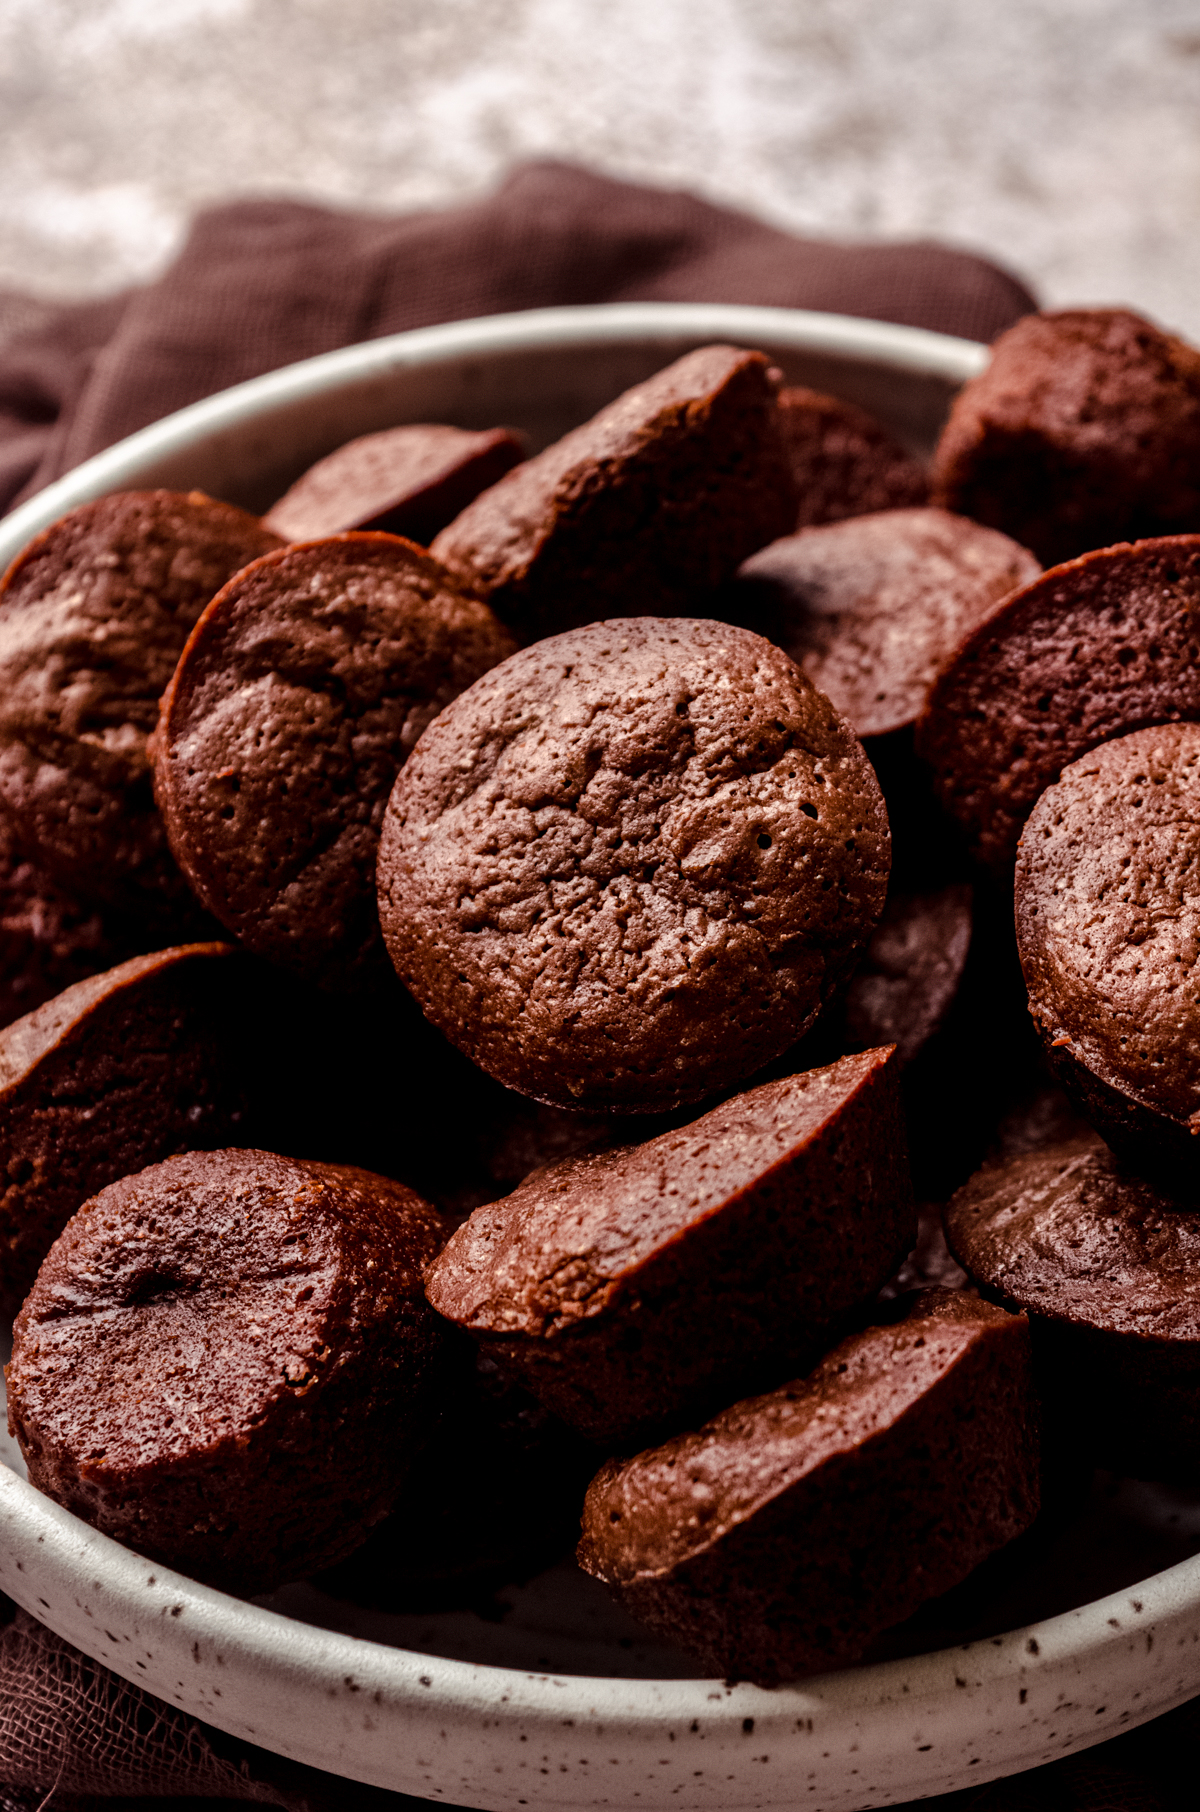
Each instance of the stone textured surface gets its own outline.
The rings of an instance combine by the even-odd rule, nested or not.
[[[387,211],[441,205],[484,190],[517,158],[551,154],[591,163],[620,177],[690,187],[796,230],[836,235],[935,236],[998,256],[1032,278],[1048,302],[1128,302],[1192,337],[1200,336],[1200,238],[1194,230],[1200,161],[1200,23],[1193,0],[1149,0],[1135,11],[1117,0],[1018,0],[987,12],[940,0],[882,9],[871,0],[678,0],[616,0],[599,10],[580,0],[465,0],[438,10],[414,0],[7,0],[0,16],[0,105],[7,129],[0,151],[0,290],[96,294],[151,275],[173,251],[193,208],[233,193],[288,193]]]

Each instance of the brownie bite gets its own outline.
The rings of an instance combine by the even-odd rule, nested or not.
[[[910,507],[805,529],[765,547],[741,566],[732,595],[740,601],[739,616],[786,650],[866,741],[913,725],[939,669],[1000,599],[1034,579],[1042,569],[1034,556],[1004,535],[939,509]]]
[[[244,1078],[236,1055],[250,1019],[245,963],[228,944],[200,944],[135,957],[109,971],[76,983],[0,1032],[0,1311],[11,1315],[23,1299],[54,1239],[81,1203],[106,1184],[177,1150],[225,1144],[235,1135],[245,1109]]]
[[[1053,1066],[1083,1112],[1130,1162],[1194,1190],[1200,1177],[1200,1007],[1194,976],[1200,949],[1200,724],[1178,723],[1142,729],[1104,744],[1069,765],[1036,804],[1021,839],[1016,872],[1016,927],[1030,1010]]]
[[[307,541],[355,530],[382,530],[427,545],[461,510],[526,456],[522,437],[505,428],[474,432],[442,424],[409,424],[353,439],[307,470],[263,518],[265,526],[289,541]]]
[[[867,411],[838,398],[796,385],[780,390],[778,404],[784,441],[800,497],[796,529],[865,514],[925,504],[930,483],[925,468]]]
[[[1010,875],[1022,826],[1036,800],[1068,763],[1100,743],[1144,725],[1200,716],[1200,654],[1195,627],[1200,604],[1200,534],[1108,547],[1052,569],[1001,603],[967,639],[939,675],[916,729],[916,752],[930,766],[942,805],[961,826],[981,862],[999,876]]]
[[[129,914],[174,942],[203,921],[171,857],[153,800],[146,740],[156,721],[159,698],[199,614],[234,571],[281,543],[256,517],[197,492],[124,492],[83,505],[38,535],[11,565],[0,584],[0,805],[24,854],[73,893]]]
[[[1125,309],[1090,309],[1027,315],[996,340],[988,368],[958,393],[932,462],[933,502],[1007,532],[1049,564],[1122,540],[1200,529],[1200,351]]]
[[[386,968],[375,898],[375,866],[380,822],[394,779],[424,729],[448,702],[516,646],[485,604],[467,595],[441,565],[411,543],[389,535],[363,533],[295,545],[270,554],[238,573],[210,604],[189,639],[163,700],[154,746],[155,792],[175,857],[199,899],[247,948],[320,985],[340,990],[369,986]]]
[[[776,402],[777,375],[761,353],[716,344],[690,353],[612,402],[593,418],[511,472],[478,498],[435,539],[433,553],[467,572],[473,585],[525,641],[615,614],[656,616],[695,610],[697,600],[725,580],[751,552],[795,526],[796,490],[780,433]]]
[[[359,1170],[303,1163],[252,1150],[183,1154],[111,1184],[83,1206],[54,1245],[16,1322],[8,1380],[10,1421],[36,1487],[134,1551],[241,1595],[257,1594],[343,1558],[390,1507],[426,1435],[434,1406],[442,1335],[423,1295],[420,1276],[445,1235],[437,1214],[403,1186]]]
[[[703,1427],[629,1459],[609,1460],[588,1490],[578,1557],[582,1566],[610,1586],[630,1611],[659,1634],[691,1650],[715,1673],[767,1685],[856,1660],[874,1637],[962,1579],[985,1557],[1030,1526],[1038,1506],[1038,1451],[1026,1320],[960,1292],[929,1291],[905,1301],[900,1319],[851,1335],[807,1377],[727,1409]]]
[[[972,890],[968,883],[956,883],[932,893],[898,893],[890,895],[875,934],[849,984],[839,1010],[840,1033],[850,1048],[865,1049],[893,1043],[902,1066],[914,1061],[946,1023],[963,978],[972,937]]]
[[[760,1086],[724,1103],[689,1125],[647,1141],[541,1168],[504,1200],[476,1210],[452,1238],[428,1278],[428,1297],[437,1311],[474,1335],[497,1365],[593,1442],[625,1443],[707,1412],[761,1378],[799,1363],[840,1314],[875,1293],[912,1245],[915,1226],[893,1054],[889,1047]]]
[[[800,1037],[848,972],[882,912],[890,857],[886,812],[871,768],[850,729],[782,652],[746,629],[690,619],[640,619],[591,625],[527,648],[476,683],[433,722],[398,778],[385,817],[379,856],[380,916],[392,963],[429,1018],[473,1060],[506,1085],[560,1107],[638,1112],[668,1109],[734,1086]]]
[[[948,1240],[956,1257],[988,1295],[1030,1316],[1038,1380],[1053,1440],[1116,1472],[1151,1477],[1200,1477],[1200,1214],[1127,1169],[1093,1133],[984,1168],[954,1195],[945,1215]]]

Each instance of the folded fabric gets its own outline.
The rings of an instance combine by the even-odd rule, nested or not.
[[[0,351],[0,509],[29,495],[103,447],[197,398],[293,361],[369,338],[437,322],[552,305],[641,299],[726,301],[827,310],[915,325],[987,341],[1037,304],[1023,284],[982,258],[934,244],[837,244],[804,239],[689,195],[624,183],[572,166],[545,162],[520,166],[490,197],[450,209],[395,218],[349,213],[287,200],[245,200],[201,213],[177,259],[156,283],[115,298],[55,310]]]

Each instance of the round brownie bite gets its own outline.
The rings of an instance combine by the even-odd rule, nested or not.
[[[865,1049],[893,1043],[902,1066],[913,1062],[945,1024],[962,982],[972,937],[972,889],[968,883],[957,883],[929,894],[894,893],[889,896],[882,918],[847,989],[838,1014],[840,1035],[850,1048]]]
[[[75,982],[109,968],[144,947],[144,941],[122,915],[105,910],[69,891],[23,856],[17,848],[10,826],[0,817],[0,1027],[9,1024]]]
[[[800,499],[795,529],[879,511],[921,505],[927,501],[929,482],[925,469],[870,413],[845,400],[793,385],[780,391],[778,402],[783,437]]]
[[[1200,1215],[1131,1171],[1092,1133],[982,1168],[951,1200],[945,1218],[949,1247],[979,1286],[1000,1302],[1029,1314],[1037,1376],[1054,1440],[1083,1450],[1090,1462],[1139,1477],[1200,1477]]]
[[[887,511],[806,529],[767,546],[741,566],[733,593],[751,614],[743,618],[785,649],[865,740],[912,726],[942,665],[999,600],[1036,577],[1042,569],[1034,556],[1004,535],[937,508],[912,508]]]
[[[307,541],[355,530],[382,530],[425,545],[480,493],[526,456],[522,437],[507,429],[473,432],[442,424],[409,424],[352,439],[306,471],[263,517],[265,526],[289,541]]]
[[[578,1558],[648,1627],[695,1653],[714,1673],[767,1685],[857,1659],[873,1638],[964,1578],[982,1559],[1029,1527],[1038,1507],[1038,1452],[1027,1321],[961,1292],[928,1291],[906,1300],[896,1320],[855,1334],[836,1347],[811,1374],[773,1392],[735,1404],[697,1431],[602,1468],[587,1493]]]
[[[146,740],[155,725],[159,700],[197,617],[233,572],[281,543],[256,517],[198,492],[122,492],[81,506],[37,536],[12,564],[0,582],[0,806],[25,854],[77,895],[121,909],[176,935],[199,913],[170,855],[152,795]]]
[[[244,1079],[236,1054],[252,1017],[245,960],[228,944],[199,944],[138,956],[104,973],[79,981],[0,1032],[0,1311],[11,1315],[24,1298],[52,1242],[81,1203],[105,1185],[177,1150],[225,1144],[235,1135],[245,1110]]]
[[[425,727],[452,698],[515,648],[487,605],[467,595],[441,565],[408,541],[382,534],[352,534],[280,549],[244,569],[213,599],[192,633],[162,702],[154,743],[155,792],[175,857],[199,899],[246,947],[325,987],[353,990],[386,969],[375,898],[375,864],[380,822],[394,779]]]
[[[1137,731],[1104,744],[1069,765],[1036,804],[1021,839],[1016,872],[1016,928],[1030,1010],[1053,1066],[1088,1118],[1129,1161],[1193,1188],[1200,1180],[1200,1006],[1195,970],[1200,956],[1200,724],[1175,723]]]
[[[1200,716],[1200,535],[1183,535],[1104,548],[1048,571],[997,605],[941,671],[915,729],[916,752],[930,766],[942,804],[964,831],[980,861],[1000,877],[1010,875],[1023,823],[1038,797],[1068,763],[1100,743],[1144,725]]]
[[[795,526],[796,490],[780,433],[776,401],[778,376],[762,353],[717,344],[693,351],[612,402],[586,423],[514,469],[472,503],[434,540],[433,553],[467,573],[474,587],[526,641],[608,616],[681,614],[728,577],[751,552]]]
[[[434,1408],[442,1335],[422,1292],[421,1274],[445,1237],[437,1212],[399,1184],[350,1168],[316,1165],[249,1150],[179,1155],[112,1184],[84,1204],[55,1243],[14,1326],[13,1357],[7,1371],[11,1423],[36,1486],[99,1529],[144,1555],[243,1596],[257,1594],[344,1558],[391,1505],[427,1433]]]
[[[639,619],[590,625],[525,649],[476,683],[433,722],[398,778],[385,817],[379,856],[380,919],[393,964],[430,1019],[464,1052],[508,1087],[563,1107],[648,1112],[671,1108],[734,1085],[798,1039],[845,977],[883,909],[890,857],[886,812],[872,770],[848,726],[783,653],[749,631],[707,620]]]
[[[567,1160],[537,1170],[507,1198],[476,1210],[450,1240],[427,1280],[429,1299],[437,1311],[474,1335],[494,1362],[570,1425],[597,1443],[627,1443],[702,1414],[768,1375],[800,1363],[839,1315],[876,1292],[913,1244],[915,1226],[894,1055],[889,1047],[762,1085],[725,1102],[689,1125],[634,1145]]]
[[[986,370],[966,384],[955,401],[933,457],[933,502],[1007,532],[1049,564],[1122,540],[1200,529],[1200,351],[1126,309],[1090,309],[1028,315],[999,337]]]

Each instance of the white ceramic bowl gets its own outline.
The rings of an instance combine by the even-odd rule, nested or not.
[[[634,1806],[731,1812],[742,1807],[860,1808],[929,1795],[1035,1765],[1155,1716],[1200,1690],[1200,1557],[1187,1559],[1131,1587],[1005,1635],[917,1658],[865,1666],[772,1691],[695,1678],[686,1659],[646,1638],[569,1566],[508,1595],[507,1616],[390,1617],[343,1607],[302,1586],[262,1604],[244,1604],[136,1557],[29,1488],[12,1447],[0,1472],[0,1587],[61,1635],[123,1676],[229,1732],[306,1763],[422,1797],[481,1808]],[[524,427],[541,445],[689,347],[717,339],[766,348],[791,378],[862,402],[918,448],[930,444],[955,388],[986,362],[984,347],[930,333],[844,317],[729,306],[636,304],[542,311],[426,329],[335,352],[253,381],[188,408],[92,459],[0,522],[0,568],[40,528],[80,502],[122,487],[195,487],[261,509],[314,459],[354,435],[410,419]],[[1154,1553],[1155,1528],[1200,1548],[1200,1499],[1122,1486],[1105,1512]]]

